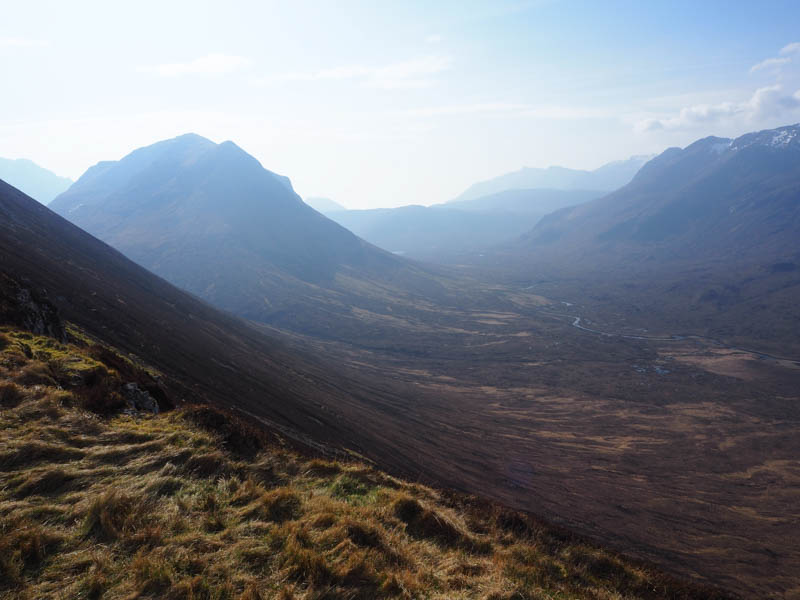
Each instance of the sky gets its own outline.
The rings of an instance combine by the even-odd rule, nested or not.
[[[191,131],[218,142],[232,140],[272,171],[288,176],[301,196],[326,196],[350,208],[439,203],[454,198],[472,183],[525,167],[592,168],[633,155],[657,153],[709,135],[732,136],[800,121],[800,1],[655,1],[405,1],[165,1],[107,2],[29,0],[3,3],[0,44],[0,157],[30,159],[58,174],[76,178],[99,160],[117,160],[134,149]]]

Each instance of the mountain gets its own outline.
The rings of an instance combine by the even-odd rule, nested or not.
[[[348,210],[344,206],[328,198],[322,197],[307,197],[304,202],[322,214],[326,214],[331,212]]]
[[[627,186],[598,200],[557,212],[543,220],[522,242],[535,250],[571,255],[582,260],[604,261],[621,256],[624,260],[693,261],[700,255],[706,260],[714,258],[729,261],[794,259],[800,250],[800,127],[797,125],[745,135],[734,139],[710,137],[699,140],[684,149],[670,148],[644,166]]]
[[[601,196],[602,192],[553,190],[509,190],[492,195],[475,199],[430,206],[407,206],[389,209],[354,210],[329,212],[327,216],[369,242],[383,249],[408,257],[438,263],[458,262],[471,255],[477,254],[492,246],[510,241],[531,229],[545,214],[557,209],[586,201]]]
[[[534,229],[508,248],[503,261],[516,261],[517,271],[564,282],[569,276],[582,279],[582,290],[561,290],[585,297],[590,289],[618,312],[628,312],[629,323],[650,328],[661,323],[662,330],[703,333],[781,354],[800,353],[800,175],[800,125],[750,133],[734,139],[710,137],[699,140],[683,149],[671,148],[646,164],[628,185],[600,199],[548,215]]]
[[[58,176],[50,171],[39,166],[27,159],[10,159],[0,158],[0,179],[21,190],[46,205],[58,195],[68,189],[73,182],[68,178]]]
[[[358,326],[358,309],[385,313],[417,304],[415,294],[436,295],[444,290],[439,278],[428,271],[369,244],[305,204],[293,190],[288,179],[264,169],[258,161],[230,141],[219,144],[190,133],[137,150],[117,162],[102,162],[89,169],[72,187],[50,204],[53,210],[167,280],[223,309],[244,317],[318,335],[336,337],[336,331]]]
[[[450,202],[470,200],[508,190],[523,189],[593,190],[612,191],[627,184],[637,172],[651,157],[647,156],[635,156],[625,160],[611,162],[592,171],[572,169],[558,166],[553,166],[546,168],[525,168],[474,184]]]

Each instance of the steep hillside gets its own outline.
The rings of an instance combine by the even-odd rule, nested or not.
[[[556,166],[545,168],[525,168],[474,184],[451,202],[457,202],[475,199],[507,190],[522,189],[592,190],[609,191],[614,190],[627,184],[637,172],[651,157],[647,156],[636,156],[628,159],[609,163],[591,171],[573,169]]]
[[[57,196],[68,189],[73,182],[69,178],[61,177],[46,169],[39,166],[27,159],[10,159],[0,158],[0,178],[44,204],[48,204]]]
[[[380,397],[368,383],[354,382],[320,359],[291,349],[275,336],[259,332],[238,319],[217,310],[154,275],[12,187],[0,181],[0,269],[14,285],[6,286],[8,300],[0,305],[7,312],[24,314],[37,303],[29,299],[44,294],[62,312],[64,318],[133,357],[147,357],[148,362],[180,386],[173,394],[187,400],[200,399],[247,412],[300,441],[308,438],[338,446],[343,442],[357,451],[362,441],[375,440],[352,416],[369,414],[368,403]]]
[[[414,304],[415,295],[444,295],[445,289],[437,276],[367,243],[306,205],[294,192],[288,180],[264,169],[258,161],[231,142],[216,144],[199,136],[189,134],[136,150],[118,162],[101,163],[90,169],[67,191],[52,203],[52,209],[160,276],[218,306],[246,318],[325,336],[332,335],[331,323],[343,331],[354,319],[353,308],[384,312]]]

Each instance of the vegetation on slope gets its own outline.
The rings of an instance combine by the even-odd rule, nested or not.
[[[303,456],[233,418],[208,407],[187,407],[155,415],[119,410],[122,384],[138,377],[144,386],[149,374],[106,348],[82,344],[73,330],[71,345],[7,327],[0,330],[0,569],[0,598],[378,598],[675,598],[716,597],[715,593],[691,588],[513,512],[469,498],[398,480],[364,465]]]

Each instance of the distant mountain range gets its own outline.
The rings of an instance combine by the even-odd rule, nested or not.
[[[438,278],[428,271],[369,244],[305,204],[293,190],[288,179],[264,169],[258,161],[230,141],[219,144],[190,133],[137,150],[117,162],[102,162],[89,169],[70,189],[52,202],[51,208],[80,227],[102,239],[158,275],[224,309],[243,317],[325,336],[355,320],[357,310],[391,312],[405,302],[414,306],[413,294],[437,297],[444,289]]]
[[[579,204],[599,197],[609,191],[626,185],[649,157],[639,156],[605,165],[593,171],[586,171],[557,167],[543,169],[527,168],[473,185],[458,197],[446,203],[429,207],[407,206],[391,209],[347,210],[333,210],[322,204],[325,214],[357,235],[383,249],[412,258],[439,263],[458,263],[478,256],[491,247],[510,241],[533,228],[544,215],[562,208]]]
[[[544,215],[557,209],[581,203],[601,196],[603,192],[579,190],[507,190],[489,196],[427,207],[419,206],[408,206],[391,209],[336,211],[329,212],[328,216],[359,236],[381,248],[409,257],[434,262],[451,263],[481,252],[494,245],[509,241],[531,229]]]
[[[68,189],[73,183],[71,179],[59,176],[27,159],[12,159],[0,158],[0,179],[21,190],[43,204],[47,204],[60,194]]]
[[[625,160],[612,162],[591,171],[573,169],[557,166],[545,168],[525,168],[474,184],[450,202],[458,202],[487,196],[508,190],[527,189],[596,190],[608,192],[626,185],[638,171],[653,156],[635,156]]]

